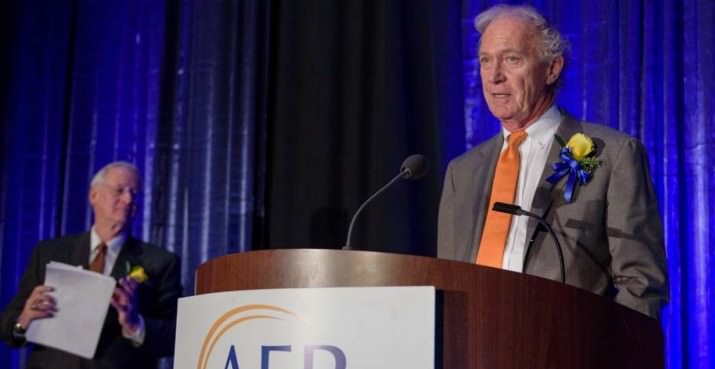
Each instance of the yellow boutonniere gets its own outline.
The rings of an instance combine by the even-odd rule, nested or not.
[[[132,267],[128,274],[128,277],[133,279],[139,283],[143,283],[148,280],[148,276],[142,266],[137,265],[133,267]]]
[[[590,173],[601,164],[600,160],[593,157],[596,151],[596,146],[590,137],[582,133],[578,133],[573,135],[565,145],[565,147],[569,148],[574,159],[581,165],[582,169],[589,173]]]
[[[578,133],[573,135],[565,145],[570,148],[574,158],[578,161],[580,161],[585,158],[595,150],[594,144],[591,138],[587,136],[582,133]]]
[[[592,172],[601,165],[601,161],[595,157],[596,151],[596,146],[591,138],[582,133],[577,133],[572,136],[566,144],[557,134],[555,138],[562,147],[560,154],[561,161],[552,164],[554,173],[546,180],[554,184],[564,177],[568,177],[564,192],[564,199],[569,203],[572,201],[575,189],[577,185],[585,185],[591,178]]]

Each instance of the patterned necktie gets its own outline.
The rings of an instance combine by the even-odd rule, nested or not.
[[[107,246],[105,243],[101,243],[97,248],[96,254],[90,265],[90,270],[98,273],[103,274],[105,262],[105,258],[107,251]]]
[[[507,139],[508,147],[500,156],[495,172],[489,206],[476,260],[477,264],[494,267],[501,269],[505,246],[511,223],[512,215],[493,211],[492,208],[495,202],[501,202],[510,204],[514,202],[520,167],[520,156],[518,148],[528,135],[525,131],[518,131],[510,134]]]

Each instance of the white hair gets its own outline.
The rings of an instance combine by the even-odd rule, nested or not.
[[[91,182],[90,187],[94,187],[94,186],[104,182],[104,177],[110,169],[119,167],[124,168],[131,171],[140,179],[139,171],[137,167],[133,164],[125,161],[116,161],[108,164],[101,168],[93,177]]]
[[[564,39],[559,31],[550,25],[547,21],[537,10],[530,6],[518,6],[512,5],[498,4],[477,15],[474,22],[475,28],[481,35],[491,22],[498,18],[509,16],[518,17],[524,19],[539,33],[541,44],[538,50],[543,60],[549,62],[560,56],[564,56],[569,50],[569,45],[568,41]]]

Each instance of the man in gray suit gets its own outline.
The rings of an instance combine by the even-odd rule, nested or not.
[[[438,236],[438,257],[475,263],[557,280],[561,278],[557,249],[551,238],[535,219],[500,214],[490,209],[495,201],[512,203],[545,218],[553,227],[563,248],[566,283],[596,293],[657,319],[668,294],[663,234],[645,152],[637,140],[607,127],[578,121],[558,109],[554,104],[554,97],[564,63],[565,40],[532,7],[498,5],[480,14],[474,22],[480,34],[479,53],[480,73],[484,96],[490,110],[501,122],[502,132],[450,162],[445,177],[439,213]],[[512,141],[517,141],[514,180],[506,200],[498,192],[504,188],[500,173],[507,165],[501,163]],[[512,135],[526,137],[523,141],[510,139]],[[499,232],[500,215],[506,222]]]

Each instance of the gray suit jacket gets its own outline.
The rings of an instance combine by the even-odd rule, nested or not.
[[[543,217],[551,224],[563,247],[567,284],[594,292],[657,319],[661,306],[668,298],[665,255],[662,229],[656,199],[648,169],[648,163],[644,149],[637,140],[605,126],[579,122],[565,115],[556,133],[566,141],[574,134],[581,132],[591,137],[597,145],[596,157],[603,163],[593,173],[590,181],[582,186],[577,186],[572,203],[566,203],[563,194],[566,178],[553,185],[546,180],[553,172],[551,164],[559,161],[560,145],[554,141],[530,210]],[[503,136],[499,134],[450,162],[445,177],[439,212],[438,233],[438,257],[452,260],[475,262],[487,210],[495,167],[503,142]],[[560,278],[558,255],[553,241],[535,219],[530,219],[528,225],[524,273],[555,280]]]

